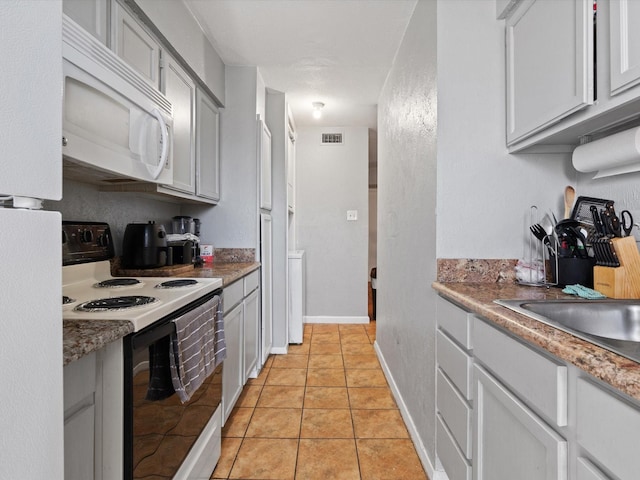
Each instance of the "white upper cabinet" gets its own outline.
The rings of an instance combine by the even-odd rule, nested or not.
[[[609,24],[610,28],[611,46],[610,70],[611,94],[612,96],[640,83],[640,28],[640,3],[636,0],[611,0]]]
[[[106,46],[109,46],[108,35],[109,23],[108,19],[109,9],[109,0],[63,0],[63,13],[65,14],[98,39]]]
[[[556,2],[541,0],[524,0],[506,22],[507,144],[511,145],[553,124],[593,103],[593,8],[591,0],[576,0]]]
[[[195,193],[195,105],[196,88],[193,81],[176,61],[166,54],[163,58],[162,79],[162,90],[173,107],[174,134],[173,143],[173,157],[174,161],[173,170],[173,184],[168,187],[192,194]]]
[[[160,44],[140,25],[136,19],[117,2],[112,2],[113,13],[112,48],[116,53],[120,57],[138,72],[148,83],[156,88],[159,87]]]
[[[196,123],[196,194],[217,202],[220,198],[219,157],[219,112],[214,102],[198,88],[196,98],[197,98],[196,111],[197,118]]]

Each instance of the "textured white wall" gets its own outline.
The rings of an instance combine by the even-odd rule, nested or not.
[[[154,199],[152,197],[129,193],[100,192],[97,186],[68,180],[63,182],[63,199],[59,202],[45,202],[46,209],[61,211],[63,221],[90,221],[105,222],[109,224],[114,238],[116,255],[120,255],[122,251],[122,241],[127,223],[134,223],[154,221],[165,226],[167,232],[171,232],[171,218],[180,214],[180,205]]]
[[[306,250],[307,283],[306,316],[328,316],[367,317],[367,306],[368,258],[367,254],[368,234],[368,131],[366,127],[332,128],[303,127],[298,129],[296,147],[296,197],[297,249]],[[332,133],[337,131],[344,132],[345,143],[341,146],[324,146],[320,145],[322,133]],[[347,210],[358,210],[358,220],[348,222],[346,218]]]
[[[257,184],[258,173],[257,158],[257,125],[256,121],[257,101],[256,95],[258,78],[256,67],[226,67],[226,105],[220,114],[220,160],[221,200],[216,207],[184,206],[182,211],[203,221],[202,235],[203,241],[213,243],[216,248],[256,248],[258,241]]]
[[[509,155],[505,145],[505,44],[504,21],[497,21],[495,0],[438,1],[438,187],[437,258],[521,258],[530,238],[528,217],[530,205],[537,205],[542,214],[550,208],[560,214],[560,200],[566,185],[575,181],[575,171],[569,166],[568,155],[551,154],[537,155],[529,154]]]
[[[436,25],[436,2],[419,0],[392,69],[379,99],[378,140],[378,220],[377,343],[381,354],[401,394],[403,402],[420,438],[416,446],[424,462],[434,464],[435,452],[435,295],[430,286],[435,277],[436,265],[436,140],[437,116]]]

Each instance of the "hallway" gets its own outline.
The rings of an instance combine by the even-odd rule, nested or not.
[[[334,480],[427,479],[387,383],[372,345],[375,339],[376,322],[365,325],[305,324],[303,345],[290,345],[288,355],[271,355],[258,379],[249,380],[223,430],[222,455],[211,479]]]

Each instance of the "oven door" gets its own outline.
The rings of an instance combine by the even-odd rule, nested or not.
[[[161,479],[190,478],[197,472],[200,477],[205,470],[207,479],[211,474],[220,455],[220,406],[222,395],[222,363],[218,366],[186,403],[182,403],[175,392],[167,397],[153,392],[162,387],[155,375],[151,375],[150,365],[158,360],[156,347],[166,342],[175,330],[173,319],[221,295],[221,290],[217,290],[142,330],[124,338],[124,480],[155,478]],[[163,399],[148,400],[154,397]]]

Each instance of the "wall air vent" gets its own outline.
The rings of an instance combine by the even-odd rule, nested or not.
[[[344,143],[343,138],[343,134],[341,133],[323,133],[322,135],[322,139],[321,144],[324,145],[341,145]]]

